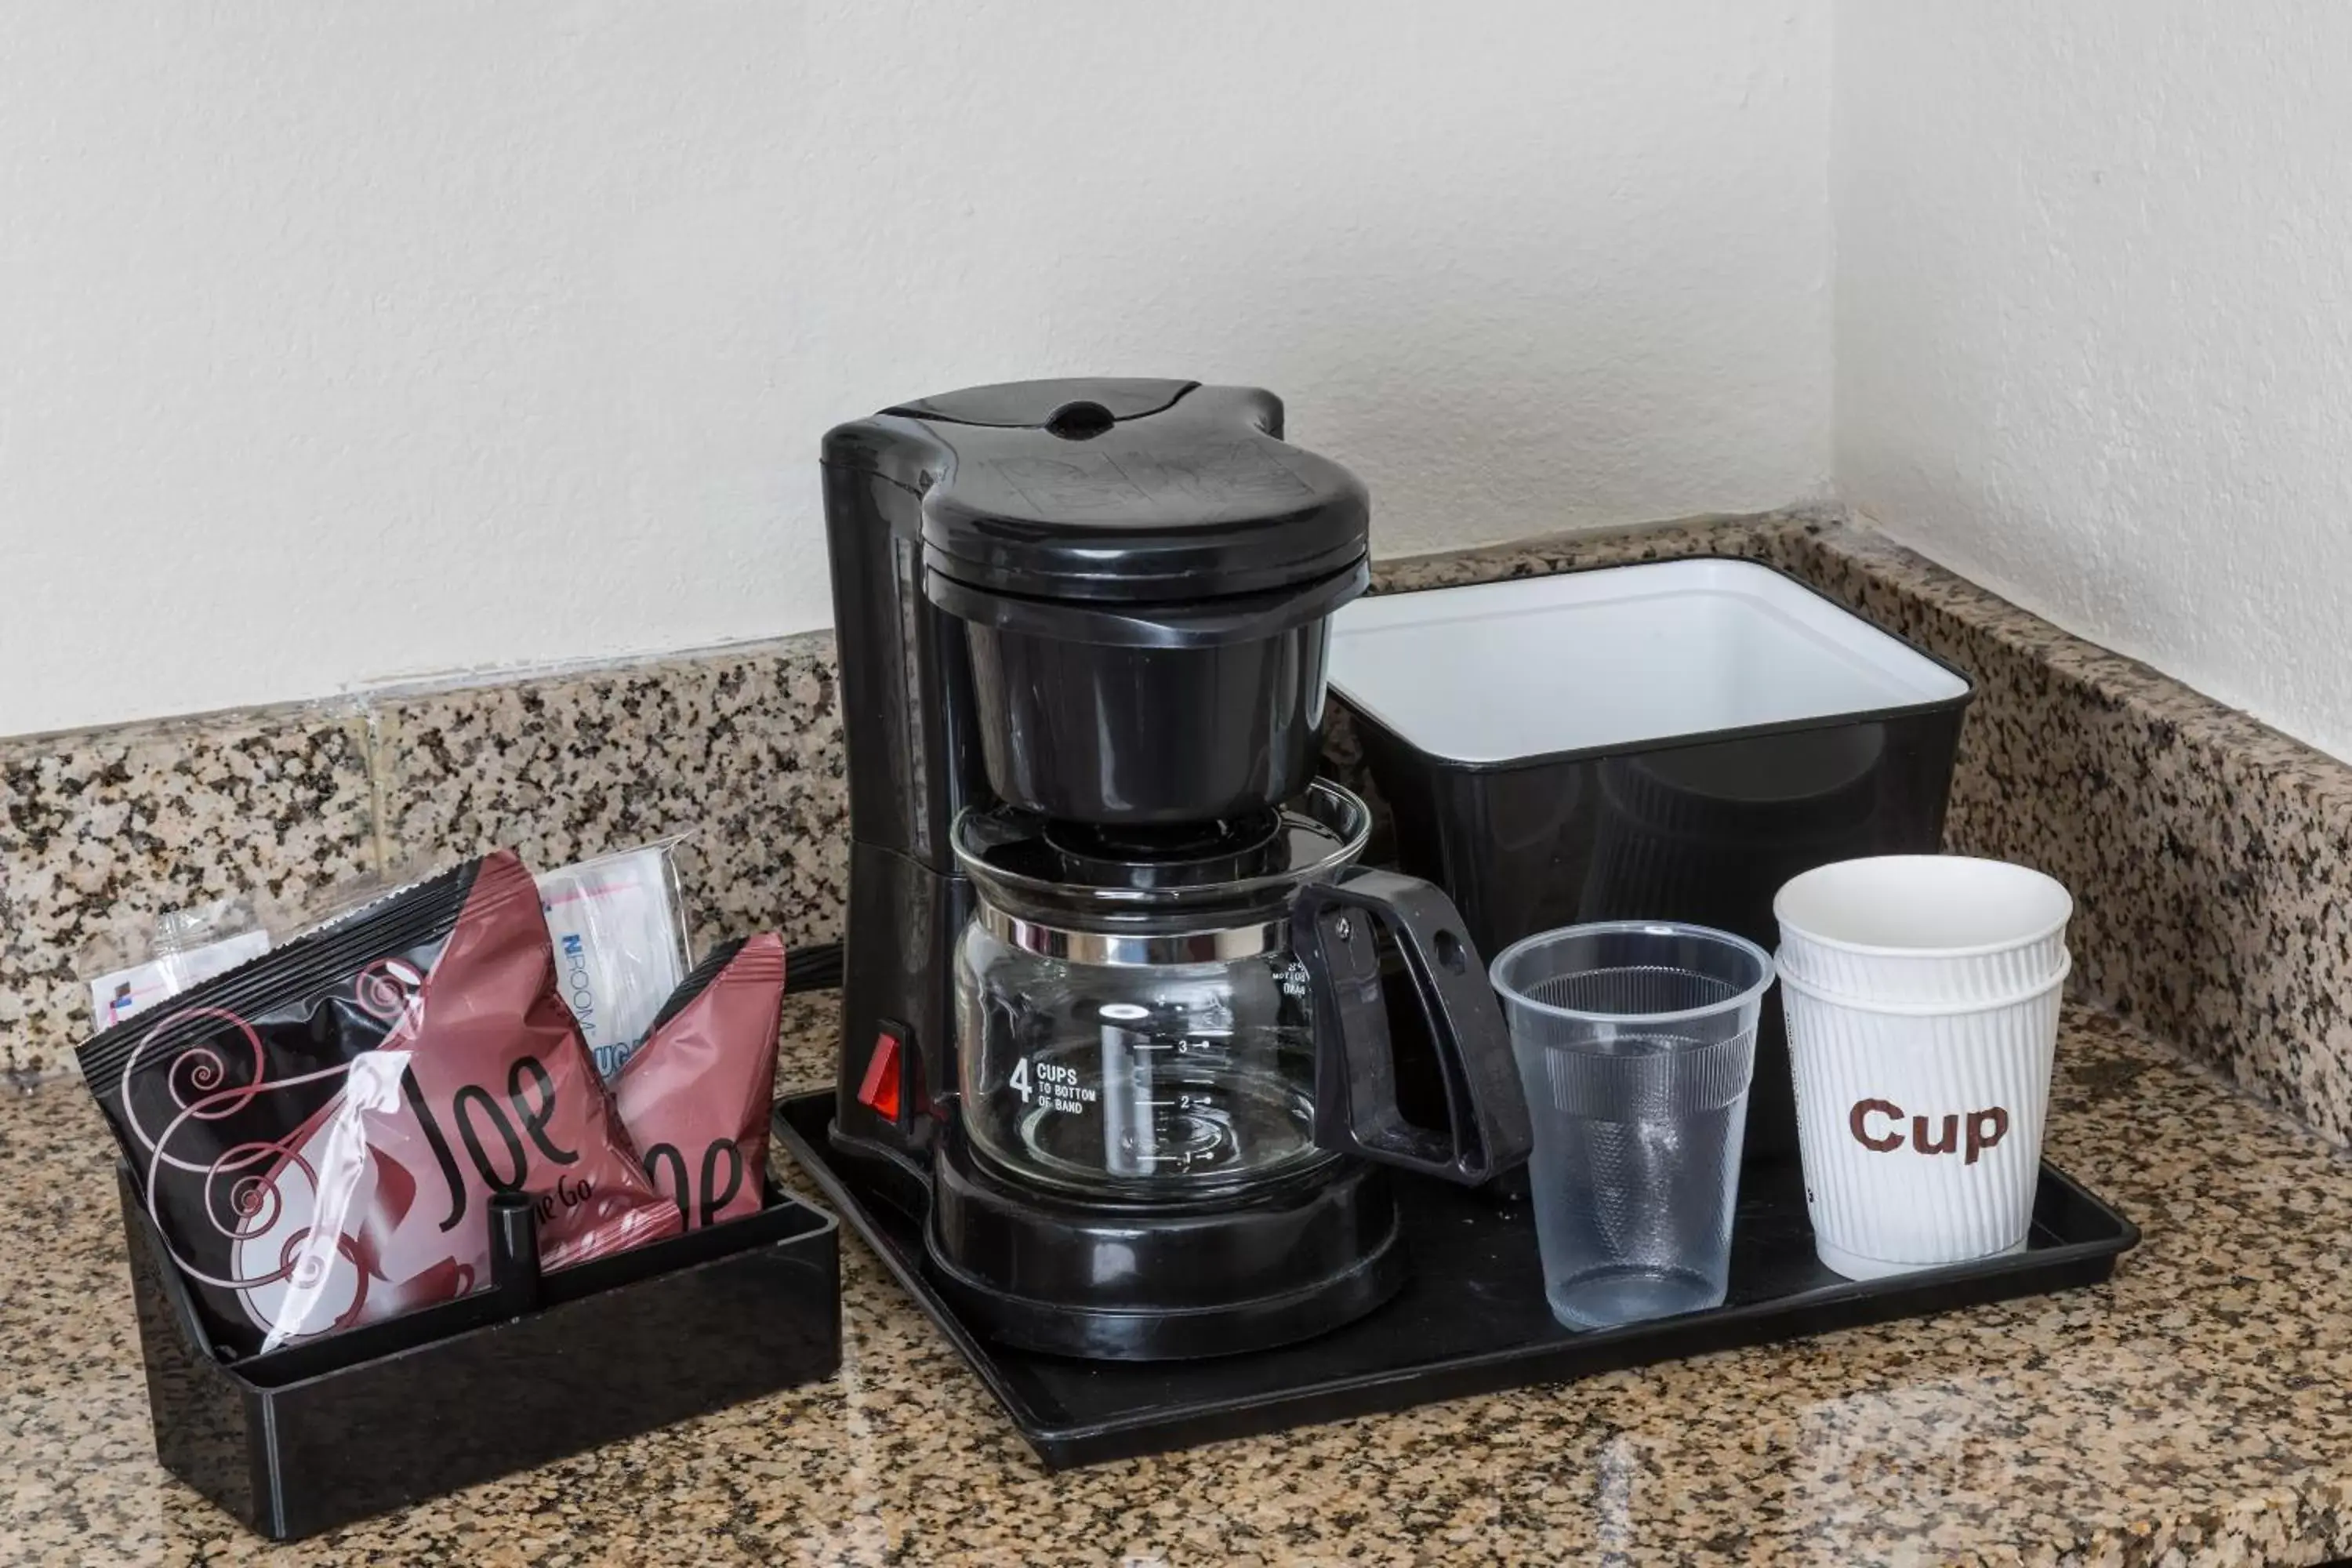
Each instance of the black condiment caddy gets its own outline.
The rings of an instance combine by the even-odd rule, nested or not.
[[[530,1205],[518,1200],[493,1212],[491,1285],[462,1299],[259,1356],[224,1361],[210,1343],[193,1300],[125,1169],[117,1172],[158,1458],[168,1470],[255,1531],[276,1541],[299,1538],[835,1373],[840,1360],[838,1228],[834,1217],[770,1183],[761,1213],[546,1275],[540,1272]]]

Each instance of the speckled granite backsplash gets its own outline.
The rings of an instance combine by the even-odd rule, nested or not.
[[[0,1071],[25,1077],[66,1069],[69,1049],[89,1033],[88,993],[77,981],[92,943],[140,931],[158,910],[246,892],[276,908],[299,908],[328,888],[364,875],[404,875],[499,846],[515,846],[533,866],[551,866],[692,828],[679,857],[698,942],[772,928],[797,943],[837,935],[845,890],[846,808],[832,637],[820,634],[607,669],[66,735],[0,741]]]
[[[55,737],[0,740],[0,1071],[57,1071],[87,1024],[77,975],[92,941],[137,927],[159,909],[247,890],[286,903],[345,879],[509,844],[550,865],[696,826],[688,870],[700,940],[778,926],[795,942],[835,934],[845,889],[845,809],[831,636],[820,634],[594,671]],[[1699,552],[1743,555],[1776,563],[1971,673],[1980,688],[1965,729],[1948,828],[1950,847],[2040,865],[2065,881],[2079,900],[2072,938],[2080,987],[2343,1144],[2352,1138],[2352,771],[2137,664],[2075,639],[1865,529],[1832,518],[1775,515],[1513,544],[1383,564],[1379,586],[1412,587]]]

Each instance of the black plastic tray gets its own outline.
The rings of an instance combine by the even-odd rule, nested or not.
[[[2017,1254],[1874,1281],[1846,1281],[1816,1260],[1795,1160],[1750,1162],[1742,1173],[1727,1303],[1707,1311],[1598,1331],[1570,1331],[1555,1322],[1547,1305],[1529,1211],[1429,1179],[1399,1175],[1397,1184],[1413,1276],[1396,1300],[1357,1323],[1292,1347],[1212,1360],[1153,1363],[1094,1363],[1009,1350],[981,1339],[934,1289],[925,1272],[919,1226],[888,1205],[870,1203],[832,1161],[826,1133],[835,1097],[829,1090],[786,1099],[774,1120],[778,1138],[970,1363],[1046,1466],[1056,1468],[1151,1453],[1538,1383],[1569,1381],[1628,1367],[2091,1284],[2109,1277],[2117,1256],[2138,1241],[2137,1226],[2045,1162],[2028,1248]]]
[[[493,1287],[470,1296],[261,1356],[228,1363],[215,1355],[189,1293],[125,1172],[117,1172],[157,1455],[166,1468],[253,1530],[275,1541],[291,1540],[833,1373],[839,1365],[838,1226],[831,1216],[770,1184],[762,1212],[541,1277],[529,1226],[493,1235]]]

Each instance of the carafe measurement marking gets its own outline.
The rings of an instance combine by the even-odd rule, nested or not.
[[[1096,1087],[1079,1083],[1077,1071],[1065,1063],[1043,1062],[1034,1064],[1029,1057],[1018,1058],[1007,1084],[1020,1095],[1024,1104],[1034,1104],[1043,1110],[1078,1113],[1099,1101],[1099,1091]]]

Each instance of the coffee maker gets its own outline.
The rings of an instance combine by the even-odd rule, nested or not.
[[[1370,829],[1364,803],[1317,774],[1328,616],[1368,585],[1368,494],[1343,467],[1283,441],[1283,405],[1268,392],[1165,380],[1087,379],[993,384],[908,402],[828,433],[822,461],[848,765],[852,845],[840,1052],[828,1150],[858,1205],[886,1205],[922,1224],[925,1275],[979,1335],[1027,1351],[1145,1362],[1255,1350],[1312,1337],[1374,1310],[1407,1276],[1391,1169],[1480,1184],[1525,1157],[1528,1126],[1503,1022],[1459,916],[1434,886],[1356,865]],[[1412,1029],[1391,1030],[1390,1005],[1411,1013]]]

